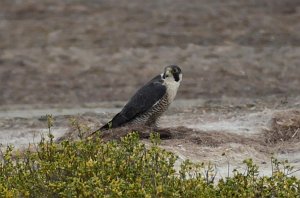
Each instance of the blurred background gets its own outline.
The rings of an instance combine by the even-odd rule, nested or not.
[[[184,78],[177,97],[183,99],[202,98],[241,97],[262,98],[266,96],[292,96],[300,93],[300,0],[250,0],[246,1],[234,0],[221,1],[217,0],[154,0],[150,1],[130,0],[117,1],[112,0],[1,0],[0,13],[0,106],[19,104],[40,104],[81,105],[87,103],[96,103],[104,101],[125,101],[141,86],[154,76],[162,72],[165,65],[176,64],[182,67]]]

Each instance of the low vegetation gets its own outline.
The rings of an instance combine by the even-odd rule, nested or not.
[[[282,162],[272,159],[273,167],[273,172],[271,176],[259,176],[259,168],[249,159],[244,161],[246,169],[242,172],[234,170],[233,176],[216,180],[214,166],[198,163],[193,163],[186,159],[177,170],[174,166],[178,158],[174,153],[161,149],[159,135],[152,133],[150,139],[152,144],[146,145],[140,141],[139,135],[133,132],[117,141],[105,141],[100,138],[83,138],[77,141],[65,140],[56,144],[50,131],[47,137],[42,139],[38,145],[30,145],[26,151],[21,151],[9,146],[2,153],[0,165],[0,197],[7,197],[298,197],[300,190],[300,180],[290,175],[294,169],[286,162]],[[49,131],[51,126],[48,121]]]

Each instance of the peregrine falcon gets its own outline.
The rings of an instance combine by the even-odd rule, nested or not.
[[[106,130],[127,125],[156,127],[157,121],[160,117],[167,109],[174,99],[176,95],[179,86],[182,79],[182,73],[180,68],[176,65],[172,65],[165,67],[163,74],[158,75],[138,90],[123,108],[119,113],[114,116],[112,120],[100,128],[100,130]]]

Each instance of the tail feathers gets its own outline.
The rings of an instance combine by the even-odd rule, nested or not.
[[[115,115],[113,119],[101,127],[99,130],[108,130],[110,129],[119,127],[127,123],[128,121],[128,119],[120,113],[119,113]]]
[[[100,128],[92,132],[89,136],[92,136],[97,133],[102,131],[106,131],[106,130],[110,129],[109,124],[110,123],[112,122],[110,122],[106,124]]]
[[[92,135],[100,131],[103,131],[122,126],[128,122],[128,119],[120,113],[118,113],[112,120],[107,123],[97,130],[90,134]]]
[[[107,130],[112,128],[112,121],[109,122],[101,127],[99,130],[102,131],[103,130]]]

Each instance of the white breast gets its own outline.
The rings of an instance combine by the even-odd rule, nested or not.
[[[167,90],[168,98],[168,102],[171,103],[174,99],[177,93],[177,91],[179,87],[180,83],[182,79],[182,74],[180,74],[180,80],[177,82],[175,81],[173,77],[168,78],[164,79],[164,85],[166,86]]]

